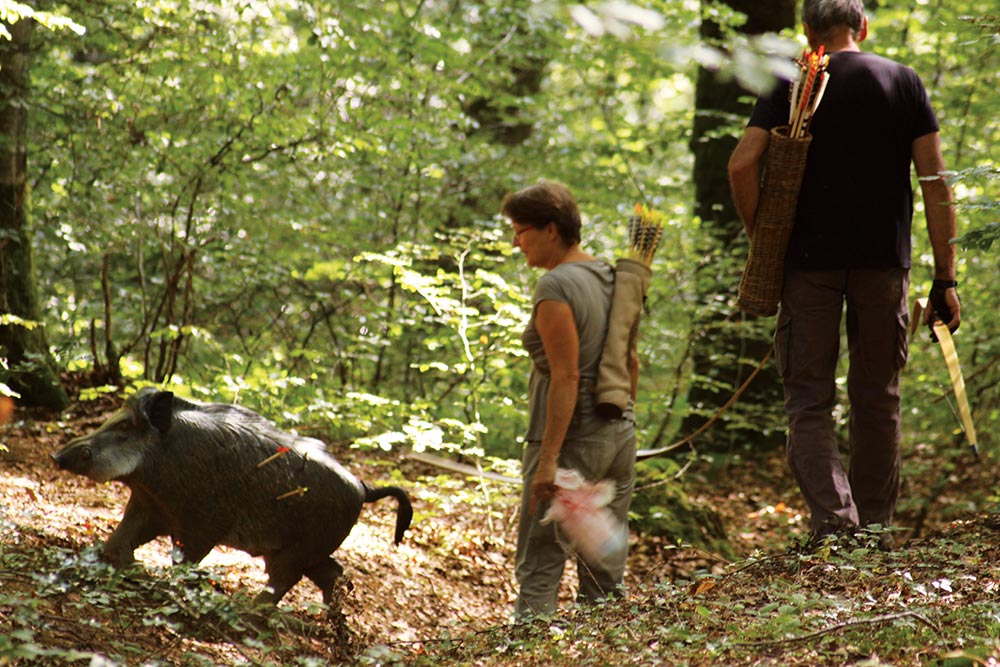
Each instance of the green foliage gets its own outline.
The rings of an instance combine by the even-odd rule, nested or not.
[[[51,30],[70,30],[78,34],[83,34],[84,28],[69,17],[53,12],[39,10],[27,4],[18,2],[14,0],[0,0],[0,39],[12,39],[6,26],[22,20],[31,20]]]
[[[946,168],[953,170],[952,183],[958,206],[959,274],[963,324],[955,339],[974,411],[988,457],[994,459],[992,434],[983,425],[994,423],[1000,411],[1000,397],[995,389],[1000,376],[995,361],[1000,351],[992,333],[999,324],[988,277],[996,270],[996,253],[990,249],[996,230],[999,195],[996,160],[988,148],[1000,140],[992,109],[997,88],[990,83],[998,61],[995,18],[983,17],[979,4],[964,1],[935,5],[896,5],[877,12],[872,42],[889,55],[900,58],[915,68],[926,82],[939,117]],[[950,446],[948,434],[934,435],[934,431],[953,431],[958,424],[948,400],[949,384],[939,352],[931,347],[923,330],[913,341],[903,397],[911,410],[909,420],[923,422],[916,432],[926,435],[937,449]],[[915,220],[913,288],[917,296],[927,295],[930,285],[930,251],[918,216]]]
[[[0,347],[0,397],[16,398],[20,396],[4,382],[10,380],[10,369],[7,358],[4,355],[4,349]],[[6,313],[0,313],[0,326],[21,326],[30,330],[38,326],[38,323],[18,317],[12,314]]]
[[[259,615],[245,594],[223,592],[213,572],[184,564],[148,573],[139,568],[116,569],[101,561],[94,547],[78,553],[52,547],[34,553],[14,548],[0,553],[0,566],[7,574],[15,570],[33,580],[32,595],[0,593],[0,604],[4,609],[4,630],[0,635],[0,663],[23,661],[40,665],[60,665],[82,661],[109,666],[134,664],[135,656],[142,656],[144,666],[218,664],[222,657],[195,646],[213,644],[228,645],[231,652],[242,655],[245,662],[259,666],[313,664],[336,657],[337,647],[332,645],[326,655],[318,656],[295,636],[300,624],[289,615],[269,609]],[[171,646],[160,656],[147,655],[148,650],[134,641],[149,629],[170,637],[184,636],[191,640],[191,647]],[[51,629],[54,623],[64,629],[65,633],[42,632]],[[62,634],[68,639],[52,642],[54,636]],[[324,612],[319,605],[309,613]],[[58,605],[58,617],[52,605]]]
[[[19,394],[10,388],[6,383],[12,378],[11,370],[6,357],[4,354],[5,350],[0,346],[0,398],[19,398]],[[38,326],[37,322],[24,319],[9,313],[0,313],[0,326],[20,326],[30,330]]]
[[[649,585],[630,593],[629,598],[593,607],[574,607],[552,617],[493,629],[473,636],[441,638],[427,653],[407,659],[392,646],[372,648],[360,664],[478,665],[543,664],[555,666],[585,664],[658,664],[691,665],[711,663],[735,665],[766,664],[799,665],[844,664],[989,664],[1000,656],[996,640],[1000,611],[994,592],[996,569],[982,550],[968,546],[978,527],[954,541],[947,537],[925,541],[917,555],[879,553],[869,542],[833,542],[815,553],[789,553],[766,557],[755,555],[733,564],[725,573],[697,572],[689,578]],[[965,559],[975,561],[978,573],[970,576]],[[996,527],[980,523],[987,538]]]
[[[630,510],[630,529],[641,534],[663,536],[678,546],[691,546],[729,558],[735,556],[720,517],[711,507],[700,505],[686,494],[681,484],[683,470],[680,464],[671,459],[657,458],[638,463],[636,473],[636,490]]]
[[[700,302],[701,281],[735,283],[742,258],[704,250],[710,230],[692,216],[691,150],[696,65],[703,65],[756,90],[766,86],[790,43],[787,39],[700,41],[697,24],[705,15],[726,26],[743,20],[720,3],[660,1],[638,5],[486,0],[472,3],[311,1],[69,0],[59,11],[85,29],[36,32],[28,149],[37,265],[47,309],[46,332],[65,368],[90,371],[100,392],[131,383],[163,383],[205,400],[235,400],[289,426],[362,446],[443,450],[476,457],[517,458],[529,367],[518,342],[534,277],[512,253],[496,211],[502,194],[546,176],[568,182],[585,213],[585,246],[609,260],[624,249],[626,216],[638,200],[667,213],[667,223],[641,328],[640,446],[662,446],[677,434],[684,415],[704,409],[686,400],[692,385],[731,394],[741,377],[690,377],[692,345],[711,345],[716,333],[692,330],[697,312],[710,310],[748,339],[767,340],[770,321],[745,322],[729,299]],[[499,627],[476,638],[444,638],[422,657],[396,646],[370,650],[366,664],[531,664],[605,663],[738,664],[746,655],[783,650],[800,664],[859,662],[860,656],[898,654],[946,665],[1000,660],[994,574],[972,581],[955,564],[982,556],[961,543],[933,542],[919,570],[890,555],[876,557],[867,545],[831,549],[819,559],[797,555],[754,557],[724,575],[701,571],[688,580],[649,585],[627,601],[572,611],[552,622]],[[924,78],[932,95],[959,209],[963,324],[956,338],[977,425],[1000,424],[1000,323],[990,278],[996,271],[997,207],[997,23],[973,0],[930,2],[880,1],[866,49],[907,62]],[[209,573],[182,567],[147,579],[107,570],[91,556],[46,549],[34,569],[33,596],[0,591],[6,629],[0,636],[0,660],[59,663],[95,659],[83,650],[38,644],[38,629],[58,617],[52,601],[88,608],[114,631],[109,658],[126,664],[134,655],[126,631],[137,624],[225,639],[252,664],[310,664],[310,654],[245,638],[244,600],[217,592]],[[904,379],[904,479],[934,469],[943,482],[924,496],[905,494],[901,510],[920,516],[971,463],[949,401],[949,381],[939,353],[922,330],[913,338]],[[640,467],[634,522],[636,529],[725,554],[718,518],[675,493],[685,471],[676,462],[660,459]],[[780,405],[737,405],[716,428],[783,429]],[[930,289],[930,251],[917,213],[912,292],[921,297]],[[957,519],[998,500],[995,489],[969,489],[947,509]],[[991,428],[980,428],[984,467],[1000,458]],[[26,552],[3,548],[0,571],[23,571]],[[703,532],[687,534],[672,521],[678,513],[701,516]],[[745,119],[725,118],[718,135],[738,134]],[[188,664],[211,664],[212,658],[185,654]],[[975,587],[991,585],[994,596],[974,596]],[[24,10],[0,0],[2,12]],[[720,368],[734,363],[719,350]]]
[[[300,0],[220,2],[102,0],[66,3],[64,13],[87,30],[38,33],[33,64],[29,148],[38,270],[47,307],[46,331],[64,367],[89,370],[97,386],[118,387],[137,380],[177,386],[200,398],[238,401],[292,427],[318,429],[331,440],[516,457],[523,425],[528,364],[517,343],[534,277],[509,250],[496,210],[503,193],[547,175],[567,182],[582,204],[587,248],[608,260],[624,250],[626,218],[636,201],[655,207],[668,217],[640,335],[642,373],[637,411],[642,447],[668,444],[688,414],[711,411],[687,399],[692,386],[730,395],[743,380],[736,363],[758,364],[739,351],[711,349],[718,332],[697,330],[695,321],[719,321],[750,342],[769,338],[770,321],[745,321],[730,298],[701,300],[705,284],[734,284],[743,256],[706,249],[710,230],[692,215],[691,137],[697,64],[760,90],[800,38],[769,36],[742,41],[724,29],[718,42],[703,43],[696,27],[706,17],[727,28],[744,20],[721,3],[575,4],[490,0],[472,4],[411,1],[378,4]],[[910,63],[927,82],[941,121],[947,164],[954,171],[963,244],[988,249],[996,235],[995,90],[995,21],[978,18],[973,0],[944,3],[880,2],[866,48]],[[995,310],[988,286],[996,254],[963,253],[960,269],[966,320],[958,340],[977,422],[1000,416]],[[954,422],[938,386],[940,363],[915,347],[904,380],[911,440],[937,443]],[[764,404],[737,402],[713,429],[715,435],[784,429],[780,401]],[[914,293],[927,291],[929,250],[916,221]],[[692,377],[692,346],[705,346],[718,362],[718,375]],[[732,117],[718,127],[719,136],[739,133],[745,119]]]
[[[963,191],[964,196],[958,205],[959,214],[975,219],[994,219],[956,239],[956,243],[969,250],[989,251],[994,241],[1000,238],[1000,222],[995,220],[1000,214],[1000,194],[996,194],[996,188],[993,182],[1000,180],[1000,169],[993,165],[969,168],[953,174],[952,178]]]
[[[174,382],[213,399],[232,398],[287,420],[328,415],[334,438],[391,437],[414,419],[430,424],[463,422],[456,442],[510,454],[517,446],[527,371],[516,342],[532,280],[510,255],[494,216],[502,192],[548,174],[570,182],[589,217],[587,244],[610,259],[624,243],[624,222],[633,203],[642,198],[670,212],[671,251],[661,253],[663,279],[684,279],[693,228],[686,221],[682,186],[690,89],[676,57],[661,59],[654,47],[660,37],[637,25],[632,40],[587,37],[560,11],[549,13],[530,3],[489,3],[460,13],[436,4],[413,3],[369,14],[348,3],[332,7],[290,2],[246,5],[241,11],[184,2],[100,2],[79,13],[86,37],[47,36],[33,70],[38,118],[32,124],[32,164],[42,165],[34,187],[44,281],[56,321],[52,337],[65,363],[88,362],[97,370],[133,366],[147,382]],[[514,86],[500,125],[530,120],[533,133],[517,147],[500,142],[470,101],[491,98],[523,70],[545,79],[544,90]],[[659,290],[655,327],[683,337],[683,295]],[[678,28],[694,17],[688,10],[666,14],[664,30]],[[542,103],[574,96],[597,103],[571,106]],[[110,376],[111,385],[127,380],[124,368]],[[379,396],[378,409],[355,396]],[[675,360],[678,352],[649,352]],[[607,63],[620,63],[609,79]]]
[[[385,433],[376,437],[383,443],[388,439],[410,443],[418,451],[426,449],[450,449],[484,455],[482,435],[491,431],[485,424],[510,424],[509,431],[498,426],[490,441],[495,445],[505,440],[515,443],[523,420],[510,397],[524,394],[525,369],[517,375],[508,370],[525,356],[516,335],[527,323],[526,296],[520,286],[512,286],[498,271],[510,258],[511,250],[500,229],[471,229],[438,233],[435,246],[401,245],[386,254],[362,253],[359,260],[392,267],[392,283],[401,289],[392,339],[403,336],[418,344],[406,352],[413,373],[412,383],[421,392],[410,404],[437,412],[437,421],[461,436],[458,442],[449,442],[440,427],[424,428],[412,418],[401,434]],[[455,396],[452,402],[458,411],[451,415],[443,410],[447,396]],[[431,414],[421,415],[418,420],[428,426]],[[508,398],[495,401],[484,400],[487,396]],[[511,455],[514,451],[507,447],[500,454]]]
[[[968,248],[975,248],[981,250],[989,250],[994,242],[1000,237],[1000,223],[996,222],[992,222],[955,240]]]

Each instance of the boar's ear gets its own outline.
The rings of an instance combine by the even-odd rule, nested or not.
[[[142,410],[145,417],[154,428],[161,433],[166,433],[170,426],[172,419],[174,396],[172,392],[164,391],[160,391],[151,396],[145,401]]]

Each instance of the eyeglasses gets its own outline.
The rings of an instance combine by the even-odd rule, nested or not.
[[[532,230],[539,231],[547,227],[548,223],[543,227],[537,227],[533,225],[519,225],[519,223],[515,223],[512,225],[513,237],[515,241],[519,240],[525,233]]]

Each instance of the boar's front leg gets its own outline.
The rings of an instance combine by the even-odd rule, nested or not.
[[[157,537],[166,534],[166,528],[160,516],[156,514],[148,504],[133,494],[128,503],[121,521],[102,548],[102,556],[115,566],[124,567],[134,562],[134,550],[139,546],[151,541]]]
[[[183,556],[183,562],[194,564],[200,563],[218,543],[218,540],[214,540],[205,535],[199,534],[195,531],[188,531],[188,534],[175,535],[173,542],[175,547],[179,548]]]

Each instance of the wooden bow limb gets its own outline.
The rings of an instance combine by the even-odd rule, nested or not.
[[[947,326],[936,317],[933,322],[933,330],[940,345],[953,387],[958,407],[959,416],[968,442],[975,457],[979,457],[976,433],[968,400],[964,381],[953,339]],[[916,299],[911,320],[911,335],[916,331],[923,319],[923,314],[928,306],[926,298]]]
[[[482,470],[481,468],[450,460],[443,457],[425,452],[415,452],[411,451],[404,456],[408,459],[416,461],[482,480],[488,480],[515,485],[522,484],[522,478]]]

